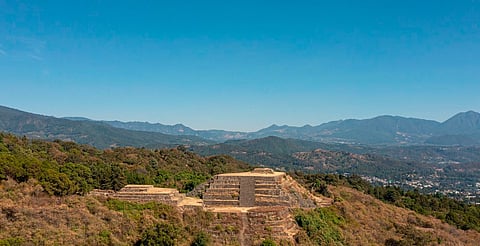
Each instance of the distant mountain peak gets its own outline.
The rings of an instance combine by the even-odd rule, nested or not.
[[[440,129],[439,128],[440,135],[454,135],[456,139],[457,138],[471,138],[476,139],[475,136],[480,135],[480,113],[470,110],[471,111],[462,112],[455,115],[442,123]],[[462,135],[460,136],[455,136],[456,135]]]
[[[273,124],[269,126],[260,130],[260,131],[271,130],[275,130],[281,128],[280,126],[276,124]]]
[[[476,123],[480,124],[480,113],[470,110],[471,111],[461,112],[459,113],[450,118],[443,123],[445,123],[457,121],[472,121]]]
[[[84,117],[62,117],[62,119],[65,119],[75,121],[92,121],[91,119]]]
[[[459,117],[457,116],[469,117],[480,118],[480,113],[476,112],[477,111],[469,110],[471,111],[462,112],[455,115],[454,118],[455,116]]]
[[[480,113],[473,110],[470,110],[463,113],[469,114],[473,114],[480,115]]]

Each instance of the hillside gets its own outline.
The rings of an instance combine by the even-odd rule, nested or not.
[[[100,148],[106,148],[124,146],[131,146],[155,148],[173,146],[182,144],[187,145],[208,144],[209,141],[193,136],[169,135],[160,133],[137,131],[116,128],[104,123],[100,122],[85,120],[70,120],[34,114],[0,106],[0,131],[12,133],[21,136],[25,135],[30,138],[37,139],[44,139],[53,140],[58,139],[66,141],[74,141],[81,144],[88,144]]]
[[[222,215],[196,210],[179,211],[169,206],[151,202],[142,204],[90,196],[87,192],[93,188],[112,189],[117,190],[127,183],[153,184],[165,187],[173,187],[185,192],[204,182],[214,174],[250,170],[248,165],[226,156],[202,157],[181,149],[152,150],[133,148],[119,148],[101,150],[85,145],[59,141],[51,142],[21,138],[6,134],[0,134],[0,229],[0,244],[27,245],[38,244],[87,245],[141,245],[146,243],[185,245],[204,245],[214,238],[231,242],[232,235],[242,235],[235,223],[235,215]],[[298,245],[357,245],[361,244],[382,245],[389,243],[404,243],[392,245],[435,245],[439,242],[449,245],[474,245],[480,236],[479,232],[471,230],[464,231],[443,223],[436,219],[418,214],[412,211],[386,204],[370,196],[346,186],[365,187],[364,183],[349,179],[342,184],[338,176],[293,176],[308,189],[333,197],[335,201],[332,207],[310,210],[296,209],[291,211],[298,228],[295,238]],[[477,228],[479,221],[468,220],[472,224],[460,225],[463,221],[445,216],[446,221],[463,228]],[[451,208],[457,217],[472,215],[470,211]],[[335,185],[325,187],[325,181]],[[447,199],[445,204],[456,204]]]
[[[170,125],[166,125],[158,123],[138,122],[132,122],[110,121],[101,121],[114,127],[132,130],[141,131],[156,132],[173,135],[184,135],[195,136],[212,141],[221,142],[230,140],[235,139],[239,139],[246,138],[248,134],[241,132],[236,132],[220,130],[195,130],[182,124]]]
[[[436,121],[396,116],[379,116],[374,118],[361,120],[352,119],[328,122],[317,126],[311,126],[307,125],[302,127],[278,126],[274,125],[249,135],[250,138],[269,136],[277,136],[285,138],[295,138],[314,141],[342,143],[364,144],[373,145],[412,145],[425,144],[458,145],[480,145],[480,113],[472,111],[467,112],[459,113],[442,123]],[[448,135],[458,136],[447,141],[437,141],[435,137],[447,136]],[[463,140],[466,137],[471,137],[470,141]]]
[[[114,127],[119,128],[138,131],[157,132],[173,135],[196,135],[194,130],[181,124],[171,125],[166,125],[158,123],[153,124],[145,122],[132,122],[110,121],[102,121],[105,123]]]
[[[303,170],[313,172],[348,173],[353,173],[370,176],[375,176],[388,179],[401,176],[415,169],[419,172],[431,172],[431,169],[419,163],[413,167],[412,163],[385,157],[381,155],[363,154],[357,154],[352,152],[358,152],[372,151],[372,148],[365,148],[361,146],[356,146],[328,144],[294,139],[284,139],[277,137],[267,137],[259,139],[230,141],[220,144],[205,146],[192,146],[191,150],[200,154],[205,155],[224,154],[229,155],[252,164],[284,168],[288,170]],[[347,153],[345,150],[353,151]]]
[[[476,245],[480,238],[480,234],[474,230],[466,231],[460,230],[437,219],[427,216],[420,215],[410,210],[384,203],[370,196],[351,188],[340,186],[329,186],[330,191],[337,201],[335,207],[344,218],[347,224],[342,232],[346,242],[352,245]]]
[[[193,146],[189,149],[195,152],[204,155],[226,154],[255,165],[275,167],[285,170],[301,170],[305,172],[337,173],[342,174],[347,173],[361,175],[373,182],[380,184],[394,184],[409,189],[420,189],[423,193],[440,192],[449,196],[473,202],[477,202],[476,194],[477,190],[476,183],[480,176],[478,172],[473,169],[480,161],[480,147],[468,146],[390,146],[376,147],[360,145],[334,144],[329,144],[293,139],[284,139],[276,137],[268,137],[259,139],[229,141],[224,143],[206,146]],[[473,172],[465,172],[466,168]]]
[[[1,181],[0,186],[0,244],[5,245],[59,244],[64,245],[140,245],[147,242],[163,243],[163,245],[210,245],[213,237],[231,242],[232,233],[238,233],[232,219],[225,215],[218,217],[208,212],[194,211],[181,213],[170,206],[154,203],[141,204],[97,197],[72,195],[63,197],[48,196],[37,182],[32,180],[26,183],[16,183],[12,181]],[[328,186],[328,190],[336,200],[332,207],[309,210],[296,210],[292,211],[300,231],[295,235],[296,245],[476,245],[480,237],[480,233],[473,230],[463,231],[429,216],[423,216],[412,211],[382,202],[357,190],[343,186]]]
[[[188,152],[181,148],[173,149],[151,150],[143,148],[136,148],[128,147],[100,150],[90,146],[60,141],[50,142],[39,140],[29,140],[25,138],[19,138],[13,135],[0,133],[0,179],[12,178],[18,182],[22,182],[31,179],[37,179],[47,192],[54,195],[85,194],[94,188],[118,190],[125,184],[152,184],[176,188],[182,191],[192,190],[194,186],[205,181],[213,175],[220,173],[245,170],[250,169],[247,164],[226,156],[218,156],[204,157]]]

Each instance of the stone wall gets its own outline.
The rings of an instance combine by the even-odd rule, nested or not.
[[[212,245],[259,245],[264,239],[271,238],[278,242],[284,242],[280,245],[294,245],[294,235],[299,231],[289,209],[285,207],[260,207],[250,209],[245,212],[216,212],[204,225],[202,229],[212,236]]]
[[[222,176],[215,176],[213,180],[207,190],[203,195],[204,205],[207,206],[239,206],[240,204],[239,195],[240,197],[240,180],[238,177]]]
[[[267,206],[287,206],[291,205],[290,198],[283,189],[282,183],[286,181],[286,173],[273,172],[271,169],[263,169],[259,170],[255,169],[254,171],[245,173],[219,175],[215,176],[203,196],[205,206],[233,206],[244,207]]]
[[[145,202],[154,201],[164,203],[169,205],[176,206],[185,198],[185,194],[180,194],[178,190],[174,189],[162,188],[157,188],[152,185],[127,185],[117,192],[108,195],[112,197],[123,200],[132,201],[136,201]]]
[[[243,177],[239,177],[240,181],[240,191],[239,202],[239,206],[244,207],[252,207],[256,205],[256,182],[255,177],[249,176],[245,176]]]

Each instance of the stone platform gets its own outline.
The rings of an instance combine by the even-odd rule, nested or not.
[[[203,195],[203,200],[205,207],[256,207],[275,206],[296,207],[297,201],[295,201],[297,197],[293,197],[291,193],[297,192],[291,188],[289,184],[293,181],[283,172],[275,172],[271,169],[267,168],[257,168],[250,172],[220,174],[215,176]]]
[[[290,245],[295,245],[294,235],[299,231],[292,214],[292,208],[312,208],[320,206],[327,206],[331,204],[331,199],[316,197],[284,172],[277,172],[267,168],[258,168],[248,172],[219,174],[215,176],[207,183],[198,188],[198,193],[203,199],[187,197],[176,189],[164,188],[157,188],[151,185],[127,185],[117,192],[101,190],[94,190],[91,194],[106,196],[128,201],[145,202],[154,201],[171,205],[179,209],[182,213],[194,216],[198,213],[211,213],[215,214],[203,229],[211,234],[214,245],[257,245],[267,238],[272,238]]]
[[[163,203],[170,205],[176,206],[185,199],[185,194],[181,194],[177,189],[167,188],[158,188],[151,185],[127,185],[119,191],[112,194],[111,193],[111,197],[117,198],[122,200],[133,201],[143,201],[141,202],[155,201]]]

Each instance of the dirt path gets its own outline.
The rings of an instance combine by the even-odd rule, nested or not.
[[[246,246],[247,244],[246,240],[245,239],[245,232],[248,225],[248,220],[247,213],[241,213],[240,216],[241,216],[242,224],[242,228],[239,233],[239,241],[241,246]]]

